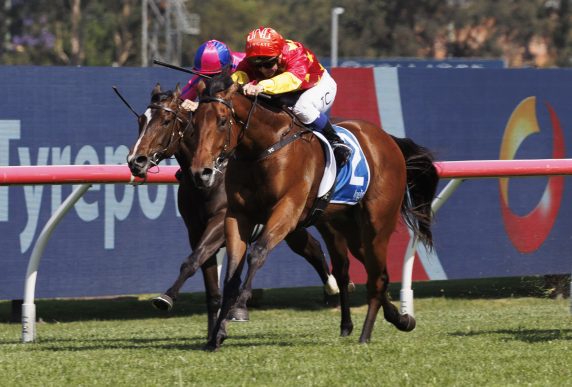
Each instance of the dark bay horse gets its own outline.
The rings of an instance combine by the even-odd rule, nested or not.
[[[298,230],[309,216],[315,203],[321,178],[324,173],[325,160],[322,145],[314,133],[303,127],[286,111],[275,109],[243,95],[226,73],[208,81],[200,87],[200,104],[193,118],[194,133],[192,137],[190,169],[197,184],[207,187],[212,185],[214,175],[221,164],[227,162],[226,185],[228,204],[225,220],[225,231],[228,261],[224,287],[222,308],[205,349],[217,350],[226,338],[227,316],[233,305],[243,303],[256,273],[265,262],[268,253],[291,232]],[[348,336],[353,330],[348,298],[349,264],[347,249],[364,264],[367,274],[367,298],[368,308],[359,343],[369,342],[379,309],[383,308],[384,318],[403,331],[414,330],[415,319],[408,314],[401,315],[388,298],[387,289],[388,285],[387,258],[389,240],[401,216],[426,245],[432,246],[430,205],[436,191],[438,176],[429,151],[410,140],[394,138],[371,123],[358,120],[348,120],[337,123],[354,135],[361,145],[370,170],[370,184],[361,201],[353,206],[330,203],[315,224],[326,243],[340,292],[341,322],[341,336]],[[249,237],[256,224],[265,225],[260,235],[249,247]],[[241,273],[245,262],[249,262],[246,277],[241,289]]]
[[[152,300],[157,309],[168,310],[172,308],[182,286],[186,280],[201,267],[205,284],[208,320],[208,331],[211,332],[221,305],[221,293],[219,287],[216,258],[216,254],[224,244],[224,220],[227,207],[227,201],[224,183],[225,165],[219,165],[219,173],[213,174],[210,187],[196,186],[190,174],[190,143],[193,131],[189,116],[180,109],[180,90],[178,86],[174,92],[170,91],[163,92],[158,83],[152,92],[151,102],[145,113],[139,116],[139,135],[128,156],[128,165],[133,175],[144,178],[151,167],[156,166],[164,159],[175,156],[181,168],[180,184],[178,191],[178,207],[187,229],[192,252],[182,264],[178,278],[166,292]],[[325,290],[329,295],[338,292],[334,277],[330,274],[329,267],[319,242],[305,230],[299,229],[287,236],[285,240],[292,250],[303,257],[314,267],[325,286]],[[233,311],[237,319],[247,319],[246,303]]]

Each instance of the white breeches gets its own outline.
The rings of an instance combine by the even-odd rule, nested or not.
[[[326,70],[325,70],[321,79],[315,86],[307,90],[301,94],[296,104],[292,107],[292,111],[301,122],[305,124],[309,124],[316,120],[321,113],[325,113],[332,107],[337,91],[337,85],[335,81]]]

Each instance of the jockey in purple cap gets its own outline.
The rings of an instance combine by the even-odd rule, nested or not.
[[[200,74],[207,75],[215,75],[220,73],[224,68],[229,67],[233,73],[237,66],[245,57],[245,53],[231,52],[225,43],[215,40],[209,40],[201,45],[195,54],[194,60],[194,64],[192,69]],[[200,75],[194,75],[183,89],[180,97],[183,101],[181,106],[188,111],[194,111],[199,104],[195,101],[197,96],[196,86],[201,79]]]

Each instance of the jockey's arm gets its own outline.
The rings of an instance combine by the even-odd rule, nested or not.
[[[285,72],[269,79],[262,80],[256,83],[259,92],[263,92],[269,94],[280,94],[297,90],[303,82],[293,74],[289,72]],[[245,71],[237,71],[232,74],[232,79],[239,84],[243,85],[247,85],[251,82]]]
[[[285,72],[271,78],[260,81],[261,82],[257,83],[263,87],[263,92],[269,94],[280,94],[294,91],[298,90],[302,82],[300,79],[293,74],[289,72]]]

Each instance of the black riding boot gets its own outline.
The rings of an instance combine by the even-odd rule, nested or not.
[[[329,121],[327,121],[326,126],[322,129],[322,133],[328,141],[332,147],[336,161],[337,167],[340,168],[344,166],[347,162],[352,153],[352,149],[346,144],[343,141],[337,134]]]

